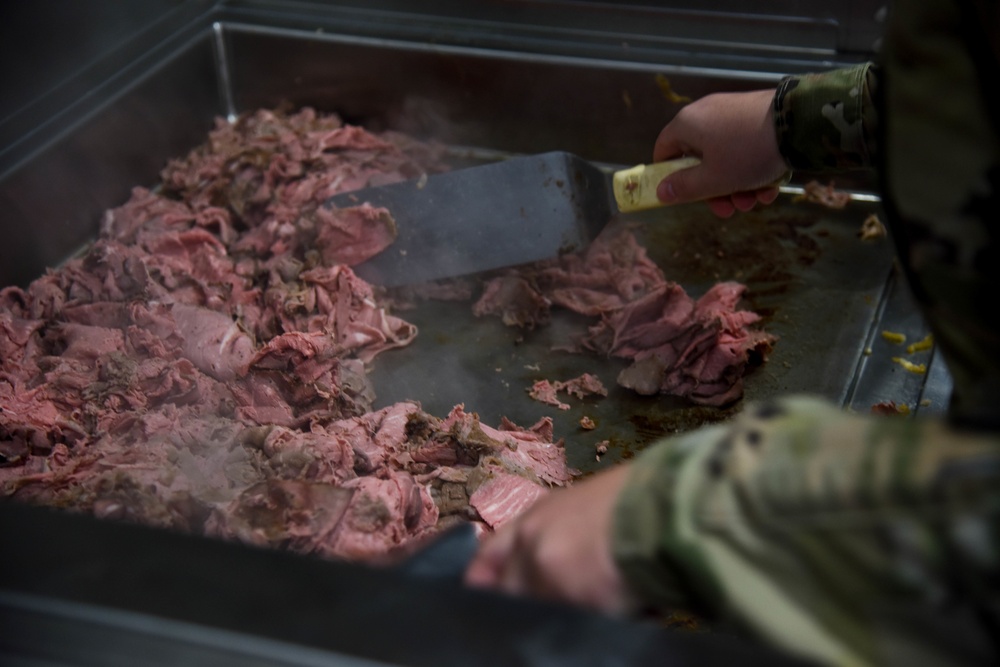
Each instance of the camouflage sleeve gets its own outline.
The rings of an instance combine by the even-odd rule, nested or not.
[[[1000,598],[1000,438],[957,432],[937,421],[852,416],[819,399],[795,397],[747,407],[732,423],[695,432],[652,446],[634,462],[630,482],[617,504],[613,540],[615,558],[631,587],[649,603],[659,607],[692,609],[734,621],[765,640],[793,654],[825,664],[977,664],[993,655]]]
[[[878,67],[870,62],[859,66],[817,74],[785,77],[778,86],[774,100],[774,123],[780,151],[791,168],[814,171],[840,170],[872,166],[877,118],[873,97],[878,77]]]
[[[879,95],[885,119],[879,139],[884,208],[906,279],[934,333],[935,345],[942,352],[954,382],[949,412],[952,419],[1000,431],[1000,310],[994,305],[1000,288],[1000,100],[997,84],[1000,79],[1000,1],[982,0],[961,3],[950,0],[897,0],[885,36],[885,49],[880,63],[886,84]]]

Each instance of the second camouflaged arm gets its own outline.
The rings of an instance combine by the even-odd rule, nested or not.
[[[613,541],[614,556],[632,590],[650,604],[665,609],[693,609],[737,622],[762,639],[793,654],[833,665],[901,664],[977,664],[991,658],[1000,590],[1000,439],[956,431],[940,421],[851,415],[818,398],[796,397],[750,406],[728,425],[704,429],[654,445],[634,461],[630,479],[616,507]]]

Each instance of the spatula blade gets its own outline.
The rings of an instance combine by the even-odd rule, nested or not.
[[[522,157],[427,177],[422,184],[419,179],[346,193],[331,198],[326,204],[343,208],[365,202],[388,209],[398,224],[397,241],[379,255],[355,267],[355,272],[370,283],[392,287],[418,283],[536,261],[581,249],[600,232],[612,215],[613,203],[610,193],[610,175],[570,153],[554,152],[534,156]]]

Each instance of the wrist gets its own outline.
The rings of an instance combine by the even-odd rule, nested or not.
[[[712,448],[704,446],[706,441],[721,438],[723,426],[701,430],[683,437],[669,439],[652,446],[631,464],[631,469],[617,498],[613,512],[611,542],[613,558],[629,590],[644,605],[661,609],[702,609],[712,597],[710,591],[704,590],[697,573],[698,565],[684,562],[685,547],[682,533],[686,510],[681,505],[678,491],[692,471]]]

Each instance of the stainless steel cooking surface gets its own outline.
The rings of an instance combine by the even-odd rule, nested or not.
[[[656,133],[679,107],[670,94],[697,97],[719,90],[747,90],[775,83],[781,73],[823,69],[860,60],[877,34],[876,3],[835,3],[820,16],[784,16],[788,3],[762,3],[759,16],[748,17],[724,1],[716,24],[694,4],[667,10],[641,3],[611,15],[610,3],[518,2],[486,3],[478,16],[459,3],[432,1],[421,15],[387,0],[373,3],[304,2],[288,7],[265,1],[193,2],[141,34],[146,43],[118,49],[74,78],[76,94],[59,89],[0,120],[0,234],[0,285],[22,285],[62,262],[95,237],[101,212],[126,200],[131,186],[152,184],[167,158],[183,154],[202,140],[215,120],[261,107],[310,105],[376,129],[391,128],[443,142],[465,155],[511,155],[563,150],[612,167],[648,161]],[[922,353],[930,371],[915,376],[891,360],[901,351],[880,336],[883,330],[905,333],[911,343],[928,332],[895,271],[890,240],[863,242],[856,236],[864,218],[880,209],[865,179],[845,178],[839,182],[863,195],[840,212],[796,201],[797,180],[774,206],[719,222],[700,204],[651,211],[631,217],[637,235],[667,276],[698,296],[718,280],[738,280],[749,285],[746,306],[764,315],[763,327],[780,337],[767,363],[746,376],[746,400],[758,400],[793,392],[817,393],[861,413],[882,400],[906,404],[916,412],[941,412],[951,387],[945,366],[933,352]],[[379,356],[371,374],[380,405],[411,398],[441,417],[458,402],[492,425],[505,416],[524,426],[551,415],[573,466],[587,473],[632,455],[659,436],[725,418],[737,409],[698,408],[666,397],[641,397],[614,386],[620,361],[551,351],[588,324],[587,318],[557,312],[550,326],[524,332],[503,326],[497,318],[474,318],[470,303],[428,302],[401,315],[421,328],[415,345]],[[537,379],[566,380],[585,372],[596,373],[612,393],[606,398],[571,400],[565,412],[531,400],[526,391]],[[599,461],[594,446],[607,438],[612,446]],[[597,422],[590,432],[578,427],[583,415]]]
[[[759,400],[795,392],[814,393],[848,405],[855,401],[855,382],[872,330],[895,325],[879,323],[893,256],[889,241],[863,242],[856,236],[862,220],[877,206],[857,201],[839,213],[796,202],[788,194],[774,207],[724,221],[716,220],[700,205],[654,210],[633,217],[637,235],[666,275],[697,297],[719,280],[739,280],[750,286],[745,305],[764,315],[763,326],[780,337],[768,361],[746,377],[746,400]],[[565,438],[570,464],[589,472],[631,455],[657,437],[728,417],[735,408],[692,407],[685,401],[662,396],[644,397],[614,385],[616,376],[625,365],[621,360],[551,350],[583,332],[592,319],[558,311],[551,325],[528,332],[506,327],[496,318],[474,318],[469,303],[429,303],[404,315],[422,331],[413,345],[376,359],[373,375],[380,405],[415,396],[433,413],[444,414],[458,401],[492,424],[504,416],[526,426],[547,415],[554,419],[556,436]],[[566,380],[585,372],[596,373],[611,391],[607,398],[566,399],[572,409],[564,411],[532,400],[526,393],[536,379]],[[915,405],[920,382],[885,398]],[[606,438],[612,442],[607,455],[596,461],[595,445]],[[598,426],[590,431],[578,427],[581,417],[590,416]],[[891,350],[879,349],[888,362]],[[863,412],[872,407],[858,404],[855,408]]]

